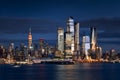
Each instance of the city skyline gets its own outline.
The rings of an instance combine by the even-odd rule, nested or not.
[[[120,0],[0,0],[0,73],[0,80],[81,80],[120,80],[119,73],[120,75],[120,16]]]
[[[31,27],[32,29],[32,31],[33,39],[37,39],[44,38],[47,40],[56,40],[57,34],[57,28],[60,27],[64,28],[65,30],[66,24],[66,20],[69,16],[73,16],[73,17],[76,21],[80,23],[80,36],[87,32],[83,31],[89,29],[89,27],[95,27],[97,28],[98,36],[98,41],[103,48],[107,49],[115,48],[115,49],[119,50],[120,38],[120,31],[119,33],[120,27],[119,29],[120,23],[119,25],[120,19],[120,7],[119,5],[120,1],[118,0],[111,0],[107,1],[101,0],[91,0],[93,1],[85,0],[79,0],[71,1],[73,0],[66,1],[60,0],[62,1],[51,0],[53,1],[45,0],[41,1],[37,0],[36,1],[30,0],[10,0],[12,1],[6,0],[1,0],[0,3],[0,12],[1,10],[0,17],[0,29],[1,27],[0,34],[1,34],[0,39],[11,40],[27,40],[28,32],[28,28]]]

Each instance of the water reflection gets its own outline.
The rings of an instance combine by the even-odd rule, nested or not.
[[[21,67],[15,68],[11,65],[0,65],[0,80],[120,80],[119,73],[120,75],[120,64],[108,64],[104,63],[106,64],[101,63],[97,64],[96,62],[96,64],[84,63],[85,64],[69,65],[47,65],[43,64],[31,65],[32,66],[26,65],[22,65]]]

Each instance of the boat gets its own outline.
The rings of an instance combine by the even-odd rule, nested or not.
[[[20,65],[16,65],[12,67],[18,68],[16,67],[20,67]]]
[[[41,63],[41,60],[39,59],[32,59],[32,62],[35,64]]]
[[[12,66],[15,68],[17,68],[21,66],[21,65],[16,63]]]

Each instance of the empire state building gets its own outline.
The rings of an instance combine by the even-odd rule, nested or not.
[[[28,48],[30,49],[32,46],[32,39],[31,28],[29,28],[28,40]]]

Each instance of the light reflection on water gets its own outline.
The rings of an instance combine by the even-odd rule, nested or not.
[[[14,68],[13,65],[0,65],[0,80],[120,80],[119,73],[120,75],[120,64],[116,64],[100,63],[85,63],[83,64],[67,65],[53,65],[51,64],[47,65],[43,64],[31,65],[21,65],[20,67]]]

